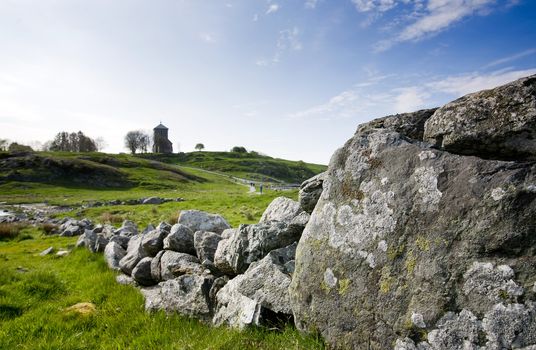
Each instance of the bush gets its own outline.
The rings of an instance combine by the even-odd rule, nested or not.
[[[26,226],[19,223],[4,223],[0,224],[0,240],[9,240],[17,238],[20,234],[23,228],[27,227]]]
[[[58,232],[59,226],[51,223],[45,223],[40,226],[43,231],[48,235],[53,234]]]

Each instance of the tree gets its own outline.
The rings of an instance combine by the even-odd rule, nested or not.
[[[107,142],[101,137],[99,137],[94,140],[96,145],[97,151],[101,152],[104,148],[108,146]]]
[[[0,139],[0,151],[6,151],[8,147],[9,141],[6,139]]]
[[[199,151],[203,150],[205,147],[202,143],[199,143],[195,145],[195,149]]]
[[[81,131],[69,133],[64,131],[57,133],[52,141],[46,143],[49,150],[52,151],[75,152],[93,152],[97,151],[97,146],[95,141],[91,138],[85,135]]]
[[[30,146],[19,144],[15,142],[14,142],[10,144],[8,150],[10,152],[32,152],[33,150]]]
[[[231,150],[231,152],[240,153],[247,153],[247,151],[245,147],[239,146],[234,146]]]
[[[151,139],[150,135],[140,130],[134,130],[136,131],[131,131],[126,134],[125,139],[125,146],[130,150],[132,154],[135,154],[137,150],[139,150],[144,153],[146,153],[150,147]]]

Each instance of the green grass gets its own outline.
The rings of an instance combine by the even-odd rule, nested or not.
[[[115,283],[115,273],[108,269],[101,254],[91,254],[82,248],[63,258],[54,255],[41,257],[37,254],[50,246],[60,249],[73,246],[77,238],[67,238],[44,234],[49,227],[5,227],[5,236],[0,242],[0,349],[269,349],[323,349],[323,343],[315,338],[303,336],[291,326],[279,331],[256,329],[240,332],[226,328],[214,328],[176,314],[146,313],[142,296],[137,289]],[[173,222],[180,210],[195,209],[221,214],[235,227],[240,224],[257,222],[268,204],[276,197],[282,195],[296,199],[297,191],[278,192],[267,190],[261,195],[248,193],[248,187],[230,182],[228,177],[137,158],[126,155],[39,153],[39,158],[21,159],[21,167],[0,166],[0,201],[11,204],[45,202],[52,204],[75,206],[74,210],[61,216],[88,217],[99,223],[106,219],[118,226],[123,219],[131,219],[142,228],[149,223],[157,224],[162,221]],[[97,201],[137,199],[151,196],[186,198],[184,202],[171,202],[160,205],[112,206],[81,209],[76,205],[89,201]],[[80,302],[94,302],[97,310],[95,314],[83,316],[65,312],[66,308]],[[109,174],[113,183],[118,172],[126,185],[122,187],[108,186]],[[53,159],[54,164],[63,163],[68,172],[47,166],[43,159]],[[95,176],[85,184],[83,171],[93,169]],[[51,179],[46,177],[51,168],[59,172]],[[0,154],[0,163],[8,156]]]
[[[167,155],[161,154],[153,154],[139,155],[139,157],[156,160],[166,163],[186,166],[190,166],[223,173],[239,177],[261,181],[272,181],[277,182],[282,181],[288,183],[300,183],[309,178],[317,174],[326,170],[326,166],[322,165],[307,163],[300,161],[292,161],[274,158],[253,152],[246,153],[226,152],[191,152],[189,153],[171,154]]]
[[[291,327],[278,331],[256,329],[240,332],[226,328],[214,328],[176,314],[168,315],[161,313],[147,314],[143,308],[144,302],[140,293],[134,287],[118,285],[115,281],[115,273],[108,269],[101,254],[92,254],[83,249],[76,250],[67,257],[59,258],[53,255],[41,257],[37,254],[51,245],[58,249],[74,244],[77,238],[46,237],[34,230],[32,239],[16,242],[0,242],[0,349],[205,349],[320,349],[324,347],[318,339],[303,336]],[[86,316],[65,312],[66,308],[80,302],[90,302],[96,305],[96,313]]]

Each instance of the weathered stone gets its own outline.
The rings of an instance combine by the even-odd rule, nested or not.
[[[173,250],[173,251],[195,255],[196,251],[194,245],[194,233],[187,226],[180,224],[176,224],[172,226],[171,231],[168,236],[164,239],[163,244],[163,248],[167,250]]]
[[[142,200],[142,204],[150,204],[157,205],[163,203],[163,202],[162,198],[156,197],[150,197]]]
[[[216,214],[212,214],[201,211],[195,210],[188,210],[184,211],[181,211],[179,216],[178,223],[188,227],[192,232],[201,231],[206,231],[218,233],[221,233],[225,230],[231,227],[227,222],[222,216]]]
[[[160,280],[169,280],[185,274],[203,274],[205,270],[196,257],[188,254],[171,251],[165,251],[160,258]]]
[[[134,279],[130,276],[123,274],[121,274],[116,276],[116,282],[119,284],[124,285],[128,285],[137,286],[137,284]]]
[[[462,97],[438,109],[431,118],[426,121],[424,139],[438,147],[453,153],[478,156],[489,159],[516,160],[536,160],[536,74],[510,83],[494,89],[482,91]]]
[[[386,129],[400,133],[402,135],[415,140],[423,141],[426,121],[436,112],[437,108],[427,109],[414,112],[397,114],[375,119],[359,126],[357,132],[361,133],[369,131],[373,129]]]
[[[270,252],[265,258],[252,264],[245,273],[236,277],[231,280],[217,292],[217,308],[212,322],[217,326],[225,324],[233,327],[242,328],[252,325],[259,325],[280,320],[288,321],[292,312],[290,305],[288,289],[291,281],[291,277],[285,266],[288,262],[294,259],[296,244]]]
[[[319,199],[323,189],[322,185],[326,174],[325,173],[321,173],[303,182],[300,187],[299,196],[299,202],[302,209],[306,212],[310,214],[312,213]]]
[[[197,231],[194,235],[194,245],[197,255],[200,261],[208,260],[214,262],[214,255],[217,248],[219,242],[222,238],[220,235],[212,232],[201,231]]]
[[[107,239],[100,234],[95,233],[93,230],[85,230],[85,233],[83,234],[84,238],[84,246],[92,252],[94,253],[97,252],[103,252],[105,248],[108,243],[108,239]]]
[[[124,236],[130,237],[134,236],[138,234],[138,230],[137,225],[133,222],[129,220],[124,220],[121,227],[114,232],[114,234]]]
[[[146,253],[150,256],[154,256],[163,249],[164,245],[163,243],[165,238],[169,235],[169,231],[164,228],[160,227],[151,231],[143,236],[142,241],[142,246]]]
[[[120,260],[119,265],[122,271],[127,275],[131,275],[132,271],[139,261],[143,258],[147,256],[147,254],[141,245],[142,241],[142,235],[138,235],[137,236],[133,236],[130,240],[127,248],[126,255]]]
[[[510,304],[506,305],[500,304],[496,304],[485,316],[482,322],[482,326],[486,334],[487,341],[485,348],[491,350],[498,350],[516,348],[520,348],[536,344],[536,310],[533,302],[529,302],[528,305],[520,304]]]
[[[157,282],[158,282],[162,281],[161,274],[161,264],[160,266],[162,256],[165,252],[166,251],[162,250],[152,259],[151,266],[151,275],[153,280]]]
[[[221,240],[218,245],[214,259],[215,266],[224,273],[232,275],[239,274],[245,272],[250,264],[261,259],[272,250],[286,246],[298,240],[303,230],[302,226],[293,225],[282,221],[270,221],[270,222],[251,225],[241,225],[230,238]]]
[[[178,312],[184,315],[191,316],[205,320],[210,320],[212,313],[212,306],[209,299],[209,293],[213,280],[212,276],[204,276],[187,274],[180,277],[159,283],[156,287],[140,289],[145,298],[145,307],[147,311],[163,310],[167,312]]]
[[[124,249],[126,250],[127,249],[130,238],[126,236],[115,235],[110,238],[109,242],[115,242],[119,245]]]
[[[145,257],[139,261],[132,271],[132,277],[135,281],[141,285],[146,286],[154,285],[156,283],[153,279],[151,273],[151,265],[152,257]]]
[[[298,245],[295,271],[290,289],[296,323],[301,330],[319,330],[330,346],[356,348],[366,347],[386,349],[392,347],[396,340],[410,336],[415,325],[408,329],[413,314],[420,314],[427,329],[434,329],[438,320],[448,311],[466,309],[479,317],[497,298],[514,303],[522,292],[521,286],[532,286],[536,272],[536,259],[533,254],[536,241],[533,230],[536,225],[536,167],[534,163],[516,163],[454,155],[444,151],[432,149],[426,144],[409,139],[387,129],[371,129],[355,135],[332,157],[323,186],[324,190]],[[471,269],[475,261],[499,266],[507,264],[518,279],[514,282],[512,272],[505,267]]]
[[[270,204],[264,212],[259,222],[264,223],[271,221],[280,221],[289,222],[297,216],[302,210],[299,202],[293,200],[286,197],[276,197]]]
[[[44,250],[40,253],[39,254],[40,256],[44,256],[52,254],[54,252],[54,248],[52,246]]]
[[[126,251],[118,243],[114,241],[110,241],[106,246],[104,252],[104,258],[108,265],[110,269],[117,270],[115,271],[120,271],[120,267],[119,263],[122,258],[126,255]]]
[[[56,256],[60,257],[64,257],[70,254],[70,251],[66,250],[59,250],[56,254]]]

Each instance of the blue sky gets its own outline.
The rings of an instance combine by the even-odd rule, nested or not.
[[[385,115],[441,105],[464,94],[495,86],[536,72],[536,0],[154,0],[150,1],[104,0],[0,0],[0,138],[29,143],[49,140],[59,131],[83,131],[91,137],[104,137],[109,152],[123,152],[123,136],[130,130],[141,129],[150,130],[161,121],[170,128],[170,140],[183,151],[192,151],[196,142],[204,143],[207,150],[227,150],[237,145],[278,157],[327,164],[332,153],[352,136],[358,124]]]

